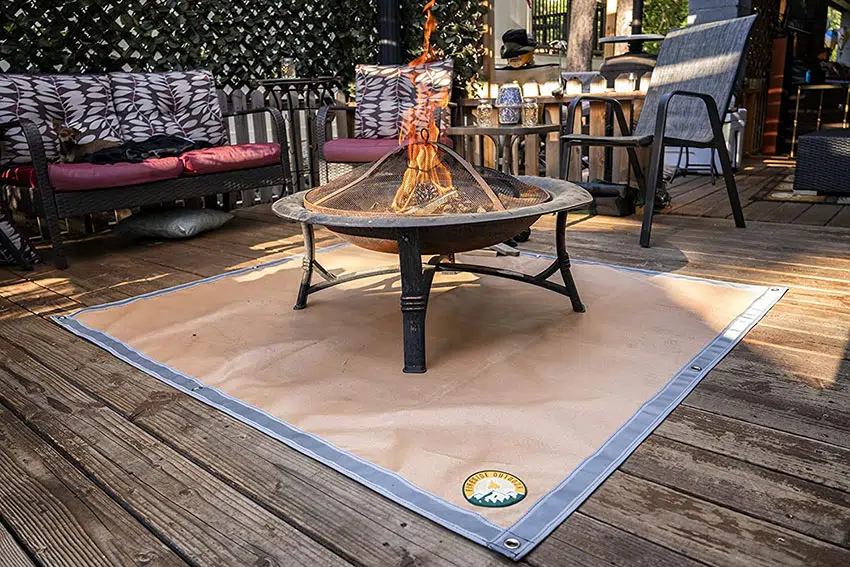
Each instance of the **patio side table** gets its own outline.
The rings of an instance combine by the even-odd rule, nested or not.
[[[457,141],[461,141],[465,136],[477,137],[481,140],[479,148],[483,147],[483,136],[491,139],[496,148],[496,169],[512,175],[513,161],[513,144],[525,136],[539,136],[559,131],[560,126],[556,124],[539,124],[534,126],[512,125],[503,125],[486,127],[474,125],[464,126],[452,126],[444,132]],[[479,162],[483,161],[483,151],[479,151]],[[535,170],[528,174],[537,176],[536,163]],[[456,144],[456,148],[462,147]],[[527,152],[527,156],[532,155]]]

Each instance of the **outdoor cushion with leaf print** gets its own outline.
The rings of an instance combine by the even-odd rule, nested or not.
[[[112,87],[115,107],[124,140],[143,141],[156,134],[178,135],[197,142],[201,141],[216,145],[226,143],[226,134],[212,76],[206,71],[180,71],[161,73],[132,73],[116,72],[108,74]]]
[[[429,86],[431,100],[436,101],[451,97],[451,91],[453,79],[453,61],[446,60],[413,67],[405,65],[357,65],[355,87],[356,91],[355,130],[357,138],[398,138],[405,113],[417,103],[417,89],[415,83],[421,83]],[[442,128],[449,125],[449,112],[444,112]],[[419,128],[425,124],[416,124]]]
[[[58,140],[53,123],[75,128],[81,132],[79,143],[83,144],[98,140],[121,142],[121,136],[118,121],[112,102],[111,89],[106,75],[45,75],[0,74],[0,124],[25,119],[33,121],[38,128],[42,138],[48,160],[56,159],[59,154]],[[21,127],[14,127],[5,131],[0,139],[0,166],[30,163],[32,158]]]

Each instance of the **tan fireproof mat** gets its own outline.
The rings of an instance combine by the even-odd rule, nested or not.
[[[505,279],[467,274],[437,273],[427,313],[427,374],[402,374],[402,324],[399,306],[400,282],[396,274],[346,283],[311,295],[306,310],[292,310],[301,275],[300,259],[261,266],[57,318],[60,324],[151,374],[251,424],[453,530],[516,559],[528,552],[592,492],[781,296],[785,289],[738,285],[590,263],[574,263],[573,270],[587,313],[573,313],[568,298],[546,290]],[[317,254],[319,262],[336,274],[397,263],[397,257],[338,245]],[[465,256],[462,261],[537,273],[552,259],[524,254],[517,258]]]

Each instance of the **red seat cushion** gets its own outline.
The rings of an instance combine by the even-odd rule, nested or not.
[[[394,138],[341,138],[327,141],[321,149],[327,162],[358,163],[365,163],[376,161],[389,152],[398,147],[398,140]]]
[[[53,188],[58,191],[75,191],[127,186],[175,178],[181,175],[183,167],[178,157],[167,158],[150,159],[140,163],[121,163],[105,165],[98,165],[87,163],[61,164],[48,164],[48,177]],[[19,166],[4,170],[0,175],[3,183],[21,186],[36,187],[35,172],[33,166]]]
[[[394,138],[343,138],[328,140],[321,149],[327,162],[352,163],[366,163],[376,161],[399,146],[398,139]],[[440,142],[451,147],[453,142],[447,138],[442,138]]]
[[[186,175],[197,175],[280,164],[280,145],[276,143],[249,143],[226,146],[222,146],[189,151],[180,156]]]
[[[6,169],[0,172],[0,180],[2,180],[2,184],[27,187],[36,187],[36,182],[35,171],[33,167],[28,165],[24,165],[22,166],[17,166]]]
[[[85,163],[61,164],[48,164],[48,176],[53,187],[58,191],[76,191],[135,185],[157,181],[176,178],[181,175],[183,168],[179,158],[175,157],[149,159],[139,163],[120,163],[104,165],[100,165]]]

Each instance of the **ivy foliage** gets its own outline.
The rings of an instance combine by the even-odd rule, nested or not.
[[[646,0],[644,7],[644,16],[642,21],[644,33],[658,33],[665,34],[674,29],[686,26],[689,9],[689,0]],[[661,43],[655,42],[647,44],[646,51],[657,53]]]
[[[487,7],[479,0],[438,0],[431,11],[439,23],[437,29],[432,35],[431,40],[439,55],[453,59],[455,72],[455,92],[462,93],[473,85],[483,65],[484,50],[482,41],[483,33],[483,17],[486,13]],[[422,14],[423,0],[403,0],[401,7],[401,17],[403,24],[403,49],[411,59],[422,53],[424,15]]]
[[[259,79],[279,76],[282,57],[295,57],[300,76],[338,75],[350,83],[356,63],[378,62],[377,0],[332,0],[315,3],[293,0],[76,0],[5,0],[0,23],[0,71],[26,73],[42,72],[89,73],[116,71],[156,71],[199,68],[211,70],[222,88],[255,87]],[[479,0],[442,0],[435,11],[442,24],[434,38],[437,46],[456,61],[460,86],[470,79],[480,66],[483,50]],[[405,0],[401,3],[405,44],[412,54],[421,49],[422,0]]]

